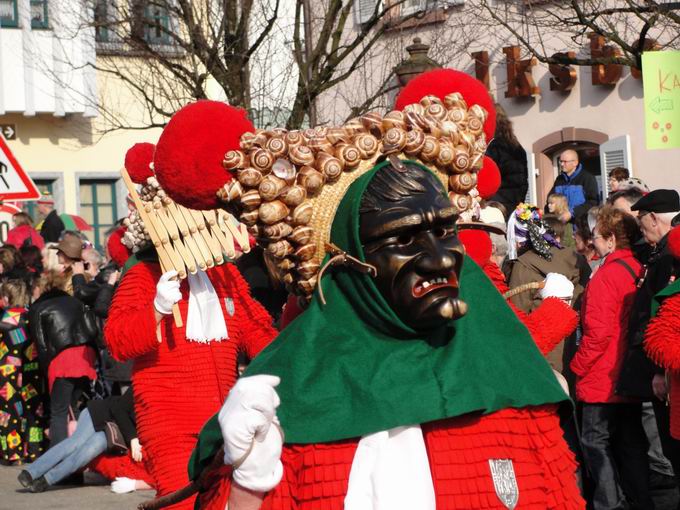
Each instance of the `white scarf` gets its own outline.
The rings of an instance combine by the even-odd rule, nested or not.
[[[193,274],[188,274],[188,281],[190,289],[186,330],[186,336],[188,340],[204,343],[208,343],[212,341],[218,341],[229,338],[225,318],[221,306],[219,297],[205,272],[200,270]]]
[[[360,440],[354,457],[350,473],[347,494],[344,501],[344,510],[435,510],[436,506],[434,489],[427,454],[421,429],[419,425],[394,428],[365,436]]]

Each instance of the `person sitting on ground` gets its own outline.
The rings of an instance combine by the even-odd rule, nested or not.
[[[128,390],[125,394],[119,397],[112,397],[102,400],[91,400],[79,416],[76,429],[72,436],[51,448],[37,460],[19,474],[18,479],[20,483],[34,493],[42,492],[84,467],[94,459],[105,452],[110,448],[105,429],[112,427],[111,423],[115,424],[113,435],[117,438],[114,442],[114,447],[123,454],[122,441],[129,450],[134,462],[141,462],[143,458],[142,447],[137,437],[132,390]]]

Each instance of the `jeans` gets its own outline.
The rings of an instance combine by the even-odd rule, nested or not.
[[[72,436],[52,447],[34,462],[26,468],[34,480],[41,476],[45,477],[46,481],[52,486],[82,468],[98,456],[105,452],[107,447],[106,434],[102,431],[96,432],[88,410],[84,410],[79,417],[76,430]]]
[[[55,379],[50,395],[50,447],[53,447],[67,438],[68,410],[71,405],[75,409],[75,404],[83,393],[89,388],[89,379],[85,377],[79,378],[64,378],[60,377]]]
[[[648,487],[649,469],[647,454],[649,445],[641,422],[641,404],[595,404],[585,403],[583,407],[582,438],[583,454],[594,484],[593,501],[593,510],[627,509],[626,500],[632,509],[653,510],[654,506]]]
[[[664,456],[653,406],[649,401],[642,404],[642,421],[650,446],[648,453],[650,470],[652,470],[667,476],[674,477],[674,472],[673,467],[670,461]]]

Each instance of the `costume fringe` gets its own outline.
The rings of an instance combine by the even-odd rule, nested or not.
[[[650,320],[645,335],[644,348],[648,355],[655,363],[668,369],[676,370],[680,370],[680,293],[665,299],[656,316]]]

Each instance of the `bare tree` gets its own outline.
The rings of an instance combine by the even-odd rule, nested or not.
[[[505,2],[494,0],[481,0],[478,21],[501,29],[535,58],[546,64],[562,64],[582,66],[618,64],[641,69],[641,52],[652,49],[678,49],[680,45],[680,2],[667,2],[651,0],[570,0],[559,2],[547,2],[543,0],[517,0]],[[592,37],[601,37],[610,47],[595,54],[562,51],[555,54],[553,47],[584,47]]]

